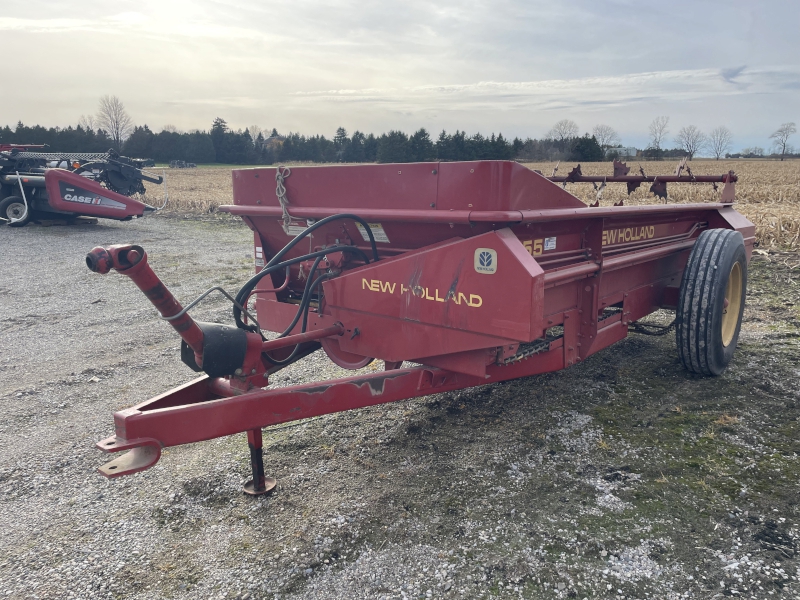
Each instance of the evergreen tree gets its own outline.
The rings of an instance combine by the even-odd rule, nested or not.
[[[351,143],[351,141],[348,137],[347,132],[343,127],[339,127],[336,132],[333,142],[335,147],[337,161],[341,161],[346,160],[345,157],[348,147]]]
[[[339,127],[337,130],[333,140],[335,145],[339,148],[343,148],[349,140],[347,132],[343,127]]]
[[[214,147],[217,159],[221,161],[221,158],[224,154],[223,146],[225,135],[228,131],[228,127],[226,121],[223,119],[218,117],[214,120],[210,133]]]
[[[353,134],[351,139],[344,152],[344,160],[347,162],[366,162],[366,149],[365,151],[366,136],[362,133],[356,130]]]
[[[408,136],[402,132],[391,130],[388,134],[384,134],[378,139],[377,158],[377,162],[382,163],[399,163],[411,161],[411,148]]]
[[[520,155],[523,150],[525,146],[525,142],[519,138],[515,137],[511,145],[511,157],[516,157]]]
[[[574,138],[572,149],[572,160],[586,162],[599,162],[604,160],[604,152],[602,148],[595,137],[586,134],[582,137]]]
[[[156,135],[147,125],[137,127],[123,146],[123,154],[137,158],[152,158],[157,161],[183,160],[196,163],[269,164],[294,161],[315,162],[393,162],[492,159],[507,160],[517,156],[532,160],[567,160],[574,157],[583,161],[600,159],[595,144],[589,136],[559,140],[522,140],[516,137],[511,144],[500,134],[483,137],[480,133],[470,136],[458,129],[452,136],[443,130],[434,144],[424,127],[409,137],[401,131],[391,131],[378,137],[355,130],[351,138],[341,126],[332,140],[319,135],[309,136],[291,133],[280,142],[267,142],[259,130],[254,141],[250,129],[232,131],[223,118],[216,118],[208,132],[179,133],[175,128],[166,128]],[[15,128],[7,126],[0,128],[0,143],[46,144],[54,151],[77,152],[106,152],[113,144],[106,131],[91,129],[88,125],[48,128],[36,125],[29,127],[18,121]],[[271,137],[279,138],[277,130],[273,127]]]
[[[141,158],[153,158],[153,141],[155,137],[153,133],[147,125],[134,127],[134,130],[124,143],[122,152],[125,156]]]
[[[364,157],[366,162],[377,162],[378,139],[371,132],[364,140]]]
[[[492,134],[492,158],[496,160],[510,160],[515,154],[513,145],[508,143],[508,141],[503,137],[502,133],[499,133],[496,139]]]
[[[435,148],[428,132],[422,127],[410,137],[410,160],[414,162],[425,162],[435,160],[436,154]]]

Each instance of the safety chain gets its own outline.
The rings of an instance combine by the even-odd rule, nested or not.
[[[291,224],[292,218],[288,211],[288,206],[289,202],[286,196],[286,189],[284,183],[285,179],[291,175],[291,169],[280,165],[276,171],[276,195],[283,211],[283,229],[285,233],[289,234],[289,227]]]

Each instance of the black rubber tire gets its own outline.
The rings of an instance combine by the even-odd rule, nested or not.
[[[10,222],[12,218],[17,218],[12,210],[12,205],[19,204],[24,205],[22,197],[10,196],[0,201],[0,217],[7,220],[6,223],[12,227],[20,227],[29,223],[32,217],[32,211],[29,205],[28,207],[27,214],[23,220],[12,223]]]
[[[740,330],[745,301],[747,277],[747,258],[742,235],[737,231],[725,229],[711,229],[701,233],[692,249],[681,283],[676,318],[676,340],[679,356],[685,368],[694,373],[708,375],[720,375],[730,362],[736,347]],[[732,322],[727,335],[733,334],[727,345],[723,343],[723,318],[727,312],[725,304],[728,280],[735,271],[741,284],[737,318],[734,331]],[[728,303],[735,306],[738,299],[732,298]],[[734,265],[738,262],[738,270]]]

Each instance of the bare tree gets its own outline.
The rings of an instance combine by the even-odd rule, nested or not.
[[[760,158],[764,156],[764,148],[756,146],[754,147],[748,147],[741,150],[740,154],[742,158]]]
[[[708,146],[717,161],[730,149],[732,142],[732,133],[726,126],[721,126],[712,130],[708,137]]]
[[[251,137],[254,143],[255,143],[259,136],[259,134],[263,136],[264,130],[260,126],[256,125],[252,125],[248,127],[248,129]]]
[[[669,117],[665,116],[659,116],[654,119],[649,126],[650,142],[651,148],[656,151],[656,155],[660,158],[660,154],[663,142],[668,132]]]
[[[93,115],[81,115],[78,121],[78,125],[85,130],[95,130],[95,119]]]
[[[571,138],[577,137],[579,130],[579,126],[573,121],[568,119],[564,119],[557,122],[547,134],[547,138],[562,141]]]
[[[617,132],[611,126],[601,124],[595,126],[593,130],[593,134],[600,146],[605,149],[618,145],[620,142],[620,138]]]
[[[167,124],[162,127],[162,131],[164,132],[173,133],[177,133],[177,130],[178,131],[176,126],[171,124]]]
[[[789,138],[797,132],[796,125],[794,122],[789,122],[781,125],[769,138],[774,140],[773,145],[776,150],[778,150],[781,156],[781,161],[783,161],[788,150],[790,154],[792,149],[788,142]]]
[[[694,125],[690,125],[681,128],[675,140],[676,144],[688,153],[689,160],[692,160],[695,154],[702,150],[707,144],[707,139],[704,133]]]
[[[117,151],[119,151],[125,139],[129,136],[133,129],[133,123],[126,111],[124,105],[119,98],[115,96],[105,95],[100,100],[97,117],[97,123],[98,127],[104,129],[112,139]]]

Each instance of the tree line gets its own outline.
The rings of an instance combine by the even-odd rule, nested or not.
[[[730,154],[733,136],[731,132],[726,126],[719,126],[706,133],[694,125],[688,125],[681,128],[674,139],[676,149],[682,151],[683,155],[691,160],[696,154],[707,153],[718,160],[723,157],[730,158],[756,158],[765,156],[765,151],[762,147],[747,148],[738,153]],[[669,130],[669,116],[658,116],[649,125],[650,144],[643,154],[645,158],[660,159],[669,156],[670,151],[663,149],[663,145]],[[787,157],[795,156],[793,146],[789,141],[792,136],[797,133],[796,123],[788,122],[783,124],[770,135],[768,139],[772,140],[772,156],[783,160]]]
[[[341,126],[330,140],[323,135],[306,136],[294,132],[282,137],[274,128],[269,134],[256,125],[235,131],[221,118],[216,118],[208,131],[181,132],[169,124],[156,133],[146,125],[135,126],[118,97],[105,95],[101,98],[96,116],[82,116],[77,126],[57,127],[27,126],[20,122],[13,129],[7,125],[0,129],[0,143],[47,144],[53,151],[76,152],[103,152],[112,148],[125,155],[136,158],[151,158],[159,162],[178,160],[195,163],[270,164],[281,162],[409,162],[519,159],[533,161],[564,160],[590,162],[628,154],[629,150],[621,147],[619,135],[611,126],[600,124],[581,137],[577,123],[568,119],[559,120],[543,139],[507,139],[501,134],[485,137],[479,133],[470,136],[459,130],[452,134],[442,131],[435,140],[424,127],[410,135],[396,129],[377,136],[356,131],[351,136]],[[757,157],[766,155],[762,147],[748,148],[737,154],[730,154],[733,133],[722,125],[706,133],[693,125],[681,127],[674,139],[675,148],[665,148],[669,127],[669,116],[658,116],[649,124],[649,147],[636,153],[640,158],[654,160],[693,156],[705,152],[718,159],[724,157]],[[773,142],[773,157],[794,156],[794,149],[789,140],[797,131],[795,123],[789,122],[781,125],[770,137]]]
[[[135,126],[126,139],[118,144],[106,130],[81,124],[64,128],[55,127],[29,126],[20,123],[13,129],[7,126],[0,129],[0,143],[33,144],[47,144],[53,151],[76,152],[103,152],[115,147],[121,154],[134,158],[151,158],[158,162],[181,160],[189,162],[255,165],[267,165],[282,162],[405,162],[521,159],[526,160],[570,160],[588,162],[604,160],[604,150],[594,136],[587,135],[554,139],[507,139],[501,134],[485,136],[479,133],[471,135],[457,129],[453,134],[443,131],[434,140],[424,127],[410,135],[395,129],[377,136],[356,131],[351,136],[341,126],[331,138],[321,135],[308,136],[293,132],[283,136],[273,129],[268,135],[260,129],[254,137],[249,128],[243,130],[232,130],[223,119],[217,117],[208,131],[179,132],[168,125],[156,134],[148,125]]]

